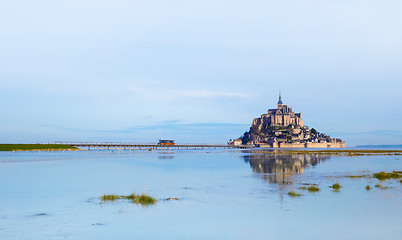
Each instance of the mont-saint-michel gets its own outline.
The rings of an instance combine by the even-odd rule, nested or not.
[[[320,133],[316,129],[305,126],[300,113],[293,112],[292,108],[283,104],[280,93],[276,109],[269,109],[267,114],[263,114],[258,118],[254,118],[250,130],[244,133],[244,135],[239,138],[229,142],[230,144],[239,145],[237,144],[249,145],[257,147],[286,148],[345,148],[345,142],[338,138],[332,138],[324,133]]]

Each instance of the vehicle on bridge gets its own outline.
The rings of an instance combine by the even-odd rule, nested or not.
[[[174,140],[159,140],[158,145],[166,146],[167,145],[175,145]]]

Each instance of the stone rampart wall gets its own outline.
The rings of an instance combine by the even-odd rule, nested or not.
[[[345,142],[335,143],[277,143],[276,142],[269,144],[270,143],[259,144],[255,145],[258,147],[265,148],[345,148]]]
[[[338,143],[306,143],[306,148],[345,148],[345,142],[340,142]]]
[[[279,143],[279,148],[304,148],[306,147],[304,143]]]
[[[331,143],[306,143],[306,148],[328,148],[328,145]]]

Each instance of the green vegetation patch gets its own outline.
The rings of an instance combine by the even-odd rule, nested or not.
[[[102,195],[101,197],[101,201],[114,201],[118,199],[120,199],[123,197],[119,195],[110,194],[112,195]]]
[[[310,186],[306,189],[310,192],[317,192],[321,190],[316,186]]]
[[[352,178],[363,178],[370,177],[370,175],[348,175],[345,177]]]
[[[304,186],[298,188],[301,190],[305,190],[308,189]]]
[[[50,150],[48,151],[55,150],[78,150],[78,148],[73,146],[58,144],[0,144],[0,151],[24,151],[43,150]]]
[[[342,186],[338,183],[336,183],[332,185],[331,188],[335,190],[339,190]]]
[[[381,185],[382,184],[376,184],[375,187],[377,188],[384,189],[388,189],[389,187]]]
[[[168,197],[170,198],[166,198],[165,201],[179,200],[179,198],[173,197]]]
[[[301,194],[293,191],[289,191],[291,192],[288,192],[288,195],[292,197],[299,197],[303,195]]]
[[[367,192],[368,191],[372,188],[368,185],[366,187]]]
[[[102,195],[101,198],[101,202],[110,201],[114,201],[120,199],[128,199],[132,201],[134,203],[143,205],[147,206],[148,205],[152,205],[156,203],[156,199],[144,193],[143,192],[140,196],[134,193],[133,194],[125,196],[123,195],[117,195],[113,194],[107,195]]]
[[[402,172],[400,171],[394,171],[391,173],[381,172],[373,174],[373,177],[376,178],[381,181],[389,179],[397,179],[402,178]]]

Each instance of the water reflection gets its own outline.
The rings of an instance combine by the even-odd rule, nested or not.
[[[170,151],[168,152],[160,152],[158,158],[162,160],[174,159],[175,155],[174,156],[174,152],[170,152]]]
[[[273,152],[268,154],[255,154],[244,156],[245,162],[249,163],[254,173],[258,173],[265,180],[269,182],[283,185],[287,185],[293,183],[287,179],[291,176],[296,173],[300,173],[304,172],[304,169],[317,164],[330,158],[330,156],[317,155],[303,154],[277,154]]]

